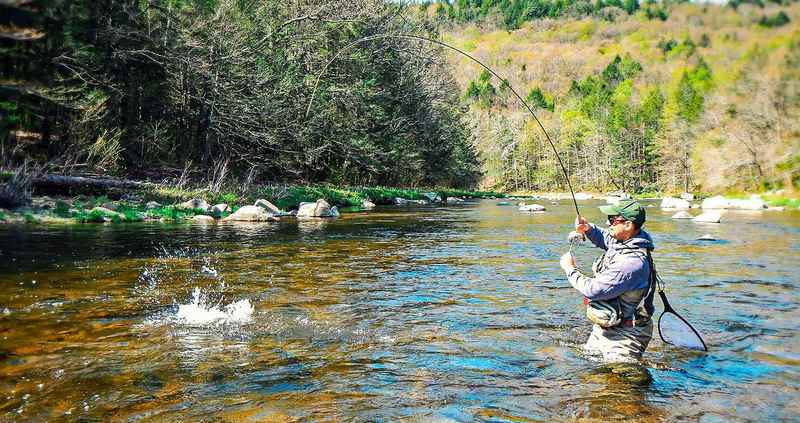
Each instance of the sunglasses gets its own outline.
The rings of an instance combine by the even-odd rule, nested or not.
[[[620,216],[608,216],[608,222],[609,226],[613,226],[624,222],[628,220]]]

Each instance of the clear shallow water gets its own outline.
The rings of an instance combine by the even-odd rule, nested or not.
[[[310,421],[556,421],[573,419],[648,421],[795,421],[800,413],[800,280],[800,212],[727,212],[720,226],[669,220],[671,213],[649,208],[648,228],[657,243],[656,262],[667,284],[671,303],[704,334],[709,354],[674,349],[654,339],[645,357],[653,382],[641,385],[581,356],[580,347],[590,331],[578,296],[557,267],[574,214],[568,202],[550,206],[546,214],[528,214],[488,200],[450,207],[392,208],[346,215],[337,220],[208,226],[151,224],[58,226],[0,226],[0,421]],[[583,246],[575,252],[585,270],[599,251]],[[583,202],[583,211],[593,222],[601,219],[594,202]],[[694,241],[707,232],[718,238],[717,242]]]

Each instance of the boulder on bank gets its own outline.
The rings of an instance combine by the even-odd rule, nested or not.
[[[447,197],[446,200],[447,203],[461,203],[465,201],[465,200],[459,197]]]
[[[682,199],[688,201],[694,201],[695,197],[694,194],[686,192],[685,192],[680,195],[681,200]]]
[[[519,207],[518,211],[529,212],[542,212],[546,210],[547,209],[543,206],[538,204],[533,204],[527,205],[522,203]]]
[[[264,199],[259,199],[253,204],[256,206],[264,208],[267,212],[274,214],[280,214],[281,210],[276,206],[270,202]]]
[[[206,215],[196,215],[192,217],[192,222],[202,224],[210,224],[215,223],[215,219],[213,217]]]
[[[425,193],[420,194],[427,198],[429,202],[442,202],[442,198],[441,197],[438,193],[434,192],[429,192]]]
[[[226,204],[222,203],[218,204],[211,207],[210,212],[213,217],[218,218],[222,217],[223,213],[228,212],[230,211],[230,207]]]
[[[686,211],[679,211],[670,218],[675,219],[692,219],[695,217]]]
[[[408,204],[408,200],[399,197],[395,197],[393,201],[393,204],[398,205],[406,205]]]
[[[179,204],[175,206],[178,209],[197,209],[208,210],[210,206],[205,200],[195,198]]]
[[[364,199],[361,204],[361,208],[366,209],[372,209],[376,207],[376,205],[368,199]]]
[[[697,223],[720,223],[721,219],[721,214],[717,212],[705,212],[693,218],[693,221]]]
[[[329,203],[323,199],[319,199],[313,203],[308,202],[300,203],[297,214],[297,218],[312,217],[338,217],[339,213],[337,207],[331,207]]]
[[[579,192],[574,194],[576,195],[574,196],[575,200],[580,201],[585,200],[589,200],[593,199],[593,196],[591,194]]]
[[[691,208],[691,203],[685,199],[681,199],[672,197],[664,197],[660,204],[660,208],[665,209],[676,209],[685,210]]]
[[[150,201],[145,206],[147,210],[157,209],[163,207],[161,204],[155,201]]]
[[[754,195],[749,199],[732,199],[721,196],[712,197],[704,200],[702,204],[702,209],[724,209],[747,210],[763,210],[767,207],[764,201],[758,196]]]
[[[255,222],[274,221],[278,221],[279,219],[271,214],[261,207],[257,206],[243,206],[235,212],[224,219],[225,222]]]

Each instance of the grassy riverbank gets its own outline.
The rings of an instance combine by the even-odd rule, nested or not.
[[[449,198],[471,199],[504,197],[502,193],[435,188],[353,187],[338,187],[327,185],[292,186],[288,185],[257,186],[247,190],[220,190],[213,192],[206,188],[183,189],[165,186],[155,186],[141,190],[124,192],[112,191],[107,195],[49,196],[34,195],[30,204],[13,210],[0,209],[0,221],[8,223],[61,223],[138,222],[147,220],[180,221],[203,215],[224,218],[242,206],[253,204],[263,198],[286,212],[299,208],[300,203],[323,199],[333,206],[352,211],[361,210],[366,200],[377,205],[393,205],[397,199],[423,201],[429,202],[429,195],[438,196],[444,203]],[[226,203],[228,210],[216,212],[210,209],[188,207],[180,204],[193,199],[202,200],[211,205]]]

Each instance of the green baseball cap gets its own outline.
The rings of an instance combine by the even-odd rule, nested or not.
[[[631,221],[640,226],[645,222],[646,218],[645,210],[636,200],[620,200],[617,204],[613,205],[600,206],[599,208],[602,213],[609,216],[621,216],[627,220]]]

